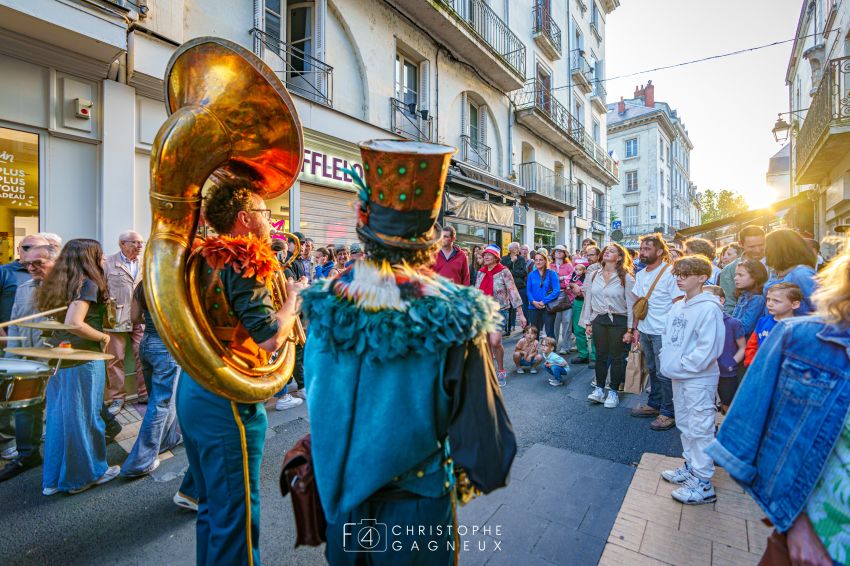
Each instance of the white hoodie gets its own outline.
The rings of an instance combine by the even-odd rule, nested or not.
[[[715,295],[708,293],[702,293],[689,300],[682,300],[673,304],[668,316],[660,354],[661,373],[669,379],[696,380],[709,385],[718,383],[719,375],[719,367],[717,361],[723,350],[725,332],[720,301]]]

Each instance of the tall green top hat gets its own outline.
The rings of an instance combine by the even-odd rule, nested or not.
[[[429,248],[440,236],[434,228],[441,205],[444,187],[451,157],[457,151],[453,147],[442,145],[409,141],[389,140],[372,140],[360,144],[365,180],[361,185],[357,230],[361,235],[390,247],[410,249]]]

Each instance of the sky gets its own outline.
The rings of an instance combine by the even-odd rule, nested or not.
[[[671,105],[683,120],[694,147],[691,156],[691,180],[701,190],[729,189],[742,194],[751,207],[763,206],[775,200],[767,188],[765,177],[770,157],[781,149],[771,131],[778,112],[788,112],[788,90],[785,84],[785,75],[792,46],[791,42],[753,52],[620,79],[616,77],[658,67],[793,38],[803,0],[621,0],[621,5],[606,19],[606,75],[611,78],[606,85],[609,103],[633,96],[635,86],[651,80],[655,86],[655,99]]]

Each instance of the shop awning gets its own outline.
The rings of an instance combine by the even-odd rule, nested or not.
[[[796,207],[810,202],[809,195],[811,191],[805,191],[793,197],[775,203],[765,208],[743,212],[723,219],[676,231],[676,238],[686,238],[700,235],[732,226],[762,223],[769,223],[773,220],[780,218]]]
[[[465,186],[472,189],[489,192],[518,199],[526,194],[523,187],[517,184],[465,164],[460,162],[453,161],[452,165],[449,169],[447,183]]]

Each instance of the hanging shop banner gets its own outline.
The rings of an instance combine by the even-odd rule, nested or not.
[[[485,223],[496,226],[507,227],[512,230],[513,225],[514,211],[513,207],[504,205],[500,205],[492,202],[447,192],[447,210],[453,213],[456,217]]]
[[[361,157],[358,145],[316,132],[305,130],[304,135],[304,151],[301,174],[298,180],[307,183],[352,191],[357,190],[354,180],[345,170],[353,170],[362,178],[364,177]]]

